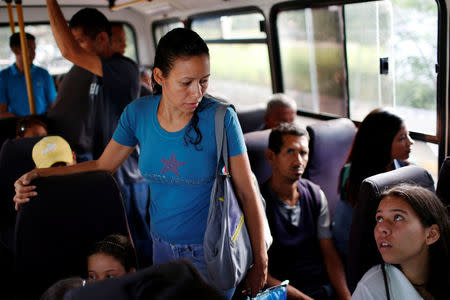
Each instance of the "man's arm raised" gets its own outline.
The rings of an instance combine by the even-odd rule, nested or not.
[[[50,22],[54,37],[63,57],[64,57],[76,65],[86,69],[99,76],[103,76],[102,63],[100,57],[94,53],[90,53],[82,48],[73,36],[69,27],[56,0],[46,0],[47,8]],[[105,38],[104,36],[99,38]]]

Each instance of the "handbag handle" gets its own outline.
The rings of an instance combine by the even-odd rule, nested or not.
[[[225,117],[228,107],[235,108],[231,104],[217,103],[215,115],[215,134],[216,138],[217,156],[217,160],[216,175],[220,172],[219,168],[220,164],[220,160],[222,157],[225,167],[227,174],[229,169],[228,156],[227,137],[224,130],[225,126],[224,125]]]

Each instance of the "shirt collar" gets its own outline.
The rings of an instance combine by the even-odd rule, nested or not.
[[[21,74],[23,73],[20,73],[16,66],[16,63],[14,63],[11,67],[13,75]],[[35,70],[36,66],[33,64],[31,64],[31,68],[30,69],[31,71]]]

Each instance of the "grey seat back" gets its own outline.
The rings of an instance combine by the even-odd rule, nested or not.
[[[387,189],[401,183],[409,183],[421,186],[434,192],[434,182],[431,176],[425,169],[415,166],[407,166],[395,170],[375,175],[368,178],[362,182],[358,198],[358,202],[354,211],[350,234],[348,262],[348,276],[347,281],[351,290],[352,291],[365,272],[373,266],[383,262],[376,246],[373,232],[376,224],[375,220],[375,216],[380,200],[380,194]]]
[[[237,112],[238,117],[243,133],[245,133],[260,130],[264,127],[264,118],[266,107],[256,106],[249,109],[241,110],[238,109]]]
[[[267,129],[267,130],[251,132],[244,134],[244,138],[247,149],[251,167],[259,183],[261,184],[271,177],[272,173],[272,168],[268,161],[266,160],[265,156],[265,152],[268,147],[268,142],[271,129]]]
[[[436,193],[440,198],[446,207],[447,206],[449,210],[450,208],[450,157],[446,157],[446,158],[442,164],[439,173],[437,184]]]
[[[356,131],[356,127],[350,119],[337,119],[313,124],[306,127],[310,137],[310,141],[309,146],[310,150],[309,161],[303,177],[319,185],[326,195],[331,218],[333,218],[335,209],[340,197],[338,192],[339,178],[341,169],[345,163],[349,152],[351,148]]]

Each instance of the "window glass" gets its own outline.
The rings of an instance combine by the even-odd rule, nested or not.
[[[244,106],[266,103],[272,93],[268,49],[266,41],[266,33],[260,31],[260,22],[265,20],[261,13],[249,13],[234,15],[204,17],[192,20],[192,29],[198,33],[207,43],[210,51],[211,75],[208,91],[211,94],[228,100],[240,108]]]
[[[293,97],[301,110],[343,116],[347,116],[345,61],[343,38],[342,8],[334,6],[324,8],[294,10],[280,12],[277,18],[277,24],[281,57],[281,66],[285,93]]]
[[[178,21],[173,21],[175,22],[171,22],[159,24],[155,26],[154,31],[154,36],[156,43],[157,44],[161,38],[163,36],[167,33],[173,29],[178,28],[183,28],[184,26],[184,24],[182,22]]]
[[[135,38],[134,31],[130,25],[124,23],[124,27],[126,36],[126,45],[124,56],[126,56],[137,62],[136,39],[135,41]]]
[[[59,74],[66,73],[73,64],[64,58],[63,58],[53,37],[50,25],[26,25],[25,31],[35,36],[36,40],[36,55],[33,63],[48,70],[50,74]],[[15,57],[9,46],[9,38],[11,35],[11,31],[9,26],[0,27],[0,40],[4,42],[0,48],[0,67],[2,70],[15,62]],[[18,27],[15,32],[19,32]]]
[[[436,84],[437,76],[435,70],[437,59],[437,6],[434,0],[393,0],[345,5],[347,47],[349,78],[350,106],[350,114],[353,120],[362,120],[367,113],[374,108],[381,106],[390,107],[406,121],[410,130],[436,136]],[[388,58],[388,74],[380,74],[380,58]]]
[[[266,33],[260,30],[260,22],[264,20],[264,16],[259,13],[252,13],[248,14],[244,14],[220,16],[205,17],[194,19],[191,28],[206,40],[216,40],[239,39],[262,39],[266,38]]]
[[[438,26],[436,1],[432,0],[385,0],[312,9],[308,8],[282,11],[277,15],[277,27],[279,39],[284,92],[294,97],[298,101],[299,109],[318,113],[349,117],[360,122],[372,109],[382,106],[391,108],[405,120],[411,130],[429,135],[436,136],[436,94],[437,32]]]
[[[50,25],[46,24],[42,25],[28,25],[25,27],[25,31],[35,36],[36,40],[36,55],[33,63],[46,69],[53,75],[66,73],[72,67],[72,63],[62,56],[54,38]],[[15,57],[9,46],[9,38],[11,34],[10,26],[2,26],[0,29],[0,40],[4,42],[0,48],[0,68],[3,69],[9,66],[15,62]],[[127,44],[125,55],[136,61],[137,62],[135,38],[132,29],[129,25],[124,24],[126,34]],[[19,32],[18,27],[15,32]]]
[[[239,106],[248,105],[252,105],[258,103],[265,103],[272,93],[270,75],[267,44],[209,44],[211,71],[211,77],[208,90],[211,94],[220,96]]]

